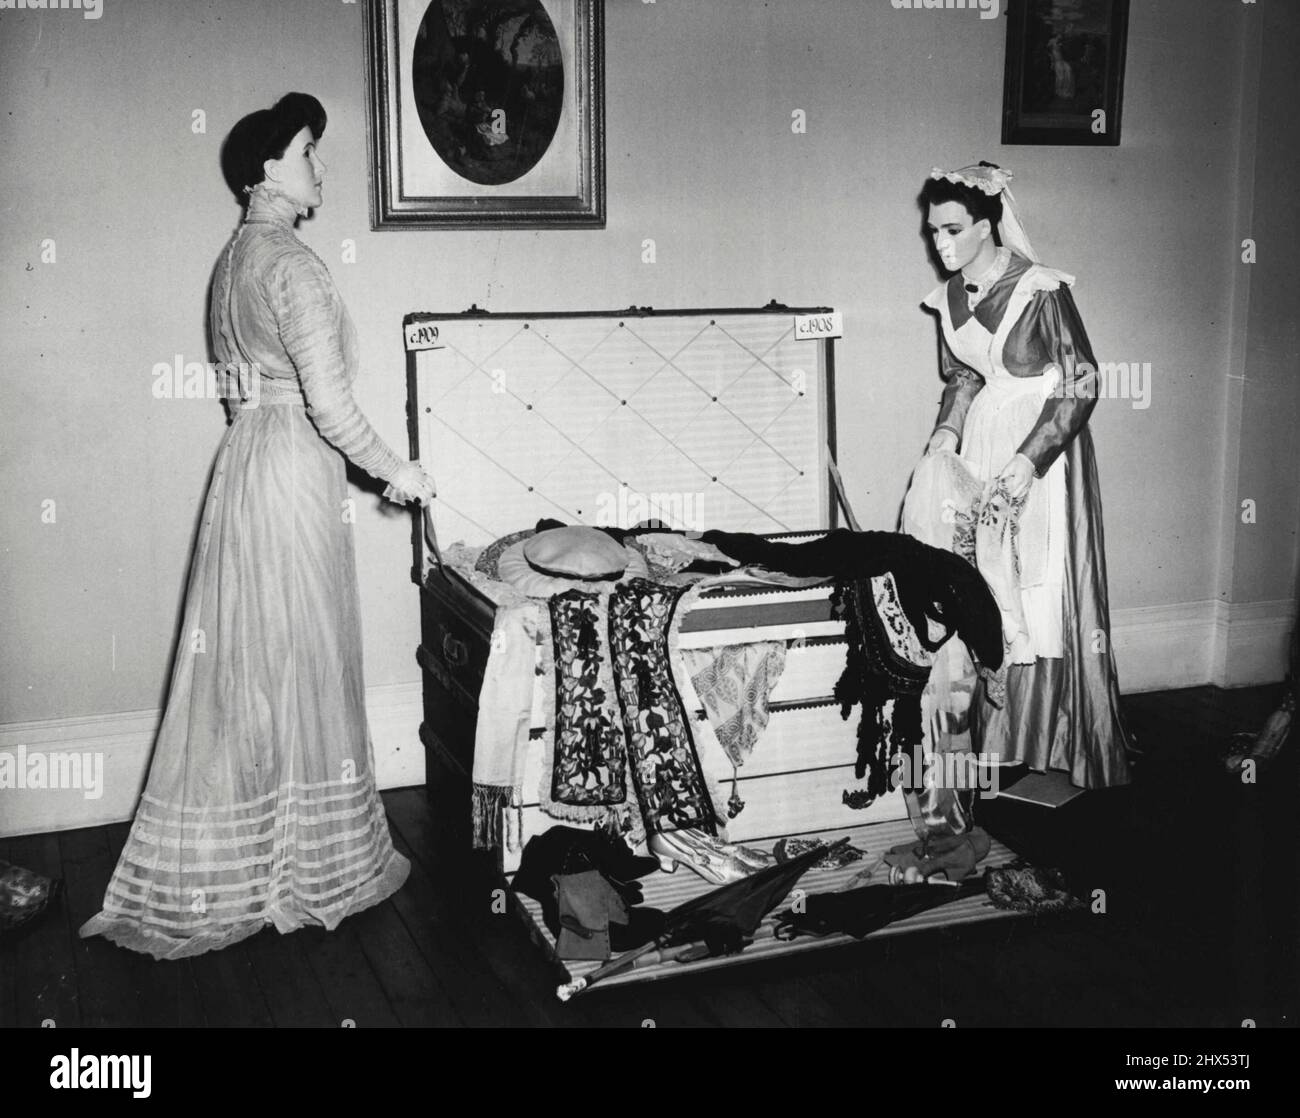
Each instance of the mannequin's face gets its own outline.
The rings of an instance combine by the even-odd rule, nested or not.
[[[974,222],[970,213],[961,202],[952,201],[930,206],[927,227],[941,262],[948,271],[956,271],[969,265],[991,239],[990,222],[986,219]]]
[[[326,168],[316,153],[316,142],[309,128],[304,126],[290,141],[280,159],[267,160],[264,165],[266,178],[277,186],[302,207],[313,208],[320,206],[322,202],[321,185]]]

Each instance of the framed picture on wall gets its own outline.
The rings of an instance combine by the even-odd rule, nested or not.
[[[1117,146],[1120,141],[1121,114],[1129,0],[1011,0],[1009,5],[1003,105],[1002,144]]]
[[[605,223],[604,80],[603,0],[367,0],[367,49],[372,228],[377,229],[603,227]]]

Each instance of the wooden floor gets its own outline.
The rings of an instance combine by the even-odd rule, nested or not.
[[[1130,697],[1124,700],[1145,755],[1130,788],[1089,794],[1054,812],[1004,800],[981,805],[981,822],[1010,845],[1066,869],[1078,888],[1104,890],[1105,914],[1005,921],[933,931],[591,994],[561,1006],[554,997],[555,978],[514,916],[493,914],[494,882],[484,862],[464,855],[462,810],[439,807],[417,788],[384,795],[395,841],[414,866],[408,884],[391,900],[345,922],[337,931],[265,932],[241,944],[191,960],[159,964],[98,939],[79,940],[75,929],[97,910],[127,830],[126,825],[0,840],[0,857],[66,881],[62,908],[0,950],[0,1025],[318,1026],[604,1026],[935,1026],[949,1018],[958,1026],[1165,1025],[1294,1025],[1297,997],[1298,779],[1296,740],[1254,787],[1225,777],[1214,755],[1234,730],[1257,730],[1281,692],[1274,687],[1227,691],[1205,688]]]

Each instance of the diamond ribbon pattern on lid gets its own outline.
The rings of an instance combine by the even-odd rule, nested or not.
[[[603,316],[443,320],[439,326],[445,348],[418,352],[416,382],[422,456],[439,482],[434,511],[440,537],[479,545],[548,516],[570,523],[626,526],[654,516],[678,528],[771,532],[824,527],[827,504],[824,455],[826,404],[819,360],[820,343],[795,341],[789,312],[764,314],[631,317]]]

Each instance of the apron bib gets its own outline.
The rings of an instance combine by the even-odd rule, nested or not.
[[[1014,377],[1003,365],[1004,343],[1034,295],[1031,267],[1018,281],[997,330],[991,333],[973,316],[957,329],[953,328],[946,296],[936,301],[949,347],[958,359],[981,374],[986,384],[972,401],[964,423],[960,457],[978,478],[990,482],[1007,465],[1036,423],[1044,402],[1056,392],[1061,376],[1058,366],[1048,365],[1038,376]],[[1035,478],[1019,517],[1020,586],[1027,631],[1012,641],[1012,663],[1032,663],[1036,657],[1061,657],[1066,544],[1065,459],[1061,455],[1042,478]]]

